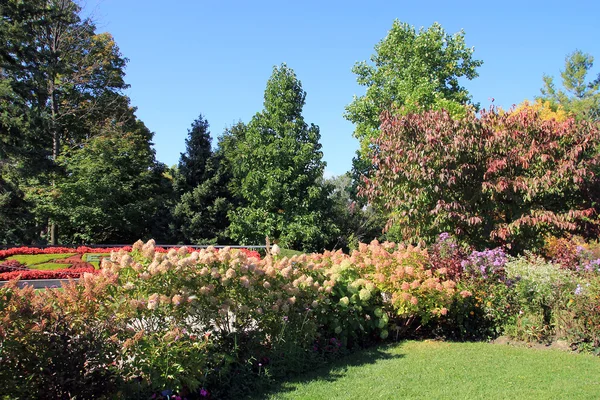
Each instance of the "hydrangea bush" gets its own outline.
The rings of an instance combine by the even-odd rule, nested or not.
[[[113,397],[178,396],[183,399],[237,397],[270,380],[315,366],[352,348],[386,339],[426,335],[464,340],[488,338],[504,333],[527,341],[562,337],[579,349],[597,350],[600,313],[597,302],[600,278],[593,259],[587,261],[591,267],[579,271],[531,256],[511,258],[501,249],[468,252],[445,234],[431,247],[375,242],[361,245],[349,255],[339,252],[282,257],[275,247],[262,259],[255,253],[228,248],[193,250],[184,247],[166,251],[156,247],[154,241],[136,243],[132,248],[115,251],[102,264],[98,274],[85,273],[78,284],[71,282],[61,290],[34,291],[29,288],[19,289],[15,281],[0,289],[0,396],[44,398],[79,397]]]

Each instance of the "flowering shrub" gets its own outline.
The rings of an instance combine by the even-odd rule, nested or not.
[[[153,242],[145,243],[137,242],[130,254],[124,251],[113,252],[110,261],[103,261],[103,274],[115,274],[118,283],[115,289],[119,297],[128,299],[124,304],[125,324],[135,328],[137,339],[127,341],[121,357],[132,361],[123,363],[123,375],[130,378],[141,377],[153,391],[166,387],[178,390],[205,387],[229,387],[235,376],[243,376],[258,366],[265,373],[285,356],[304,354],[325,339],[337,338],[359,340],[364,337],[379,335],[383,328],[375,314],[378,308],[380,317],[382,300],[374,285],[366,281],[355,282],[359,271],[342,265],[349,257],[340,253],[327,253],[319,255],[299,255],[288,258],[268,256],[262,260],[247,253],[226,248],[218,251],[213,248],[191,251],[186,248],[172,249],[165,253],[157,252]],[[182,350],[181,356],[174,354],[180,345]],[[148,358],[149,348],[156,357]]]
[[[370,245],[360,244],[358,251],[354,251],[348,261],[352,264],[356,264],[362,271],[363,276],[371,281],[385,297],[387,305],[393,314],[396,327],[409,325],[414,321],[424,325],[434,318],[445,315],[456,291],[456,282],[446,277],[447,272],[446,268],[431,269],[426,249],[409,245],[397,245],[388,242],[381,244],[374,240]]]
[[[464,273],[471,277],[487,280],[504,280],[504,268],[508,260],[507,256],[501,248],[496,248],[491,250],[487,249],[483,251],[473,251],[469,257],[460,263]]]
[[[118,349],[114,334],[127,328],[117,323],[106,294],[109,286],[115,281],[104,277],[88,275],[79,286],[73,283],[63,286],[63,291],[51,290],[35,291],[30,287],[19,289],[14,281],[0,288],[0,349],[0,398],[34,398],[39,399],[76,398],[95,398],[116,392],[118,381],[113,366]]]
[[[576,269],[580,262],[582,254],[585,250],[583,246],[570,238],[559,238],[552,236],[546,238],[543,250],[543,254],[549,259],[560,265],[564,268],[571,269]]]
[[[547,262],[540,258],[531,256],[522,256],[512,260],[506,264],[506,273],[508,278],[515,281],[514,290],[518,304],[519,310],[513,323],[507,326],[508,333],[512,336],[525,340],[533,340],[538,341],[551,339],[555,331],[555,312],[564,306],[567,295],[576,291],[577,279],[571,271],[563,269],[557,264]]]
[[[347,349],[389,337],[410,336],[418,332],[462,340],[488,338],[504,333],[526,340],[544,340],[554,336],[567,338],[579,349],[598,349],[600,275],[593,273],[582,274],[532,256],[509,259],[500,248],[467,255],[452,244],[451,237],[444,235],[430,250],[417,246],[389,243],[360,244],[350,255],[339,252],[282,257],[275,250],[262,259],[247,251],[208,248],[194,251],[185,247],[161,251],[152,242],[137,242],[130,250],[114,250],[96,274],[84,273],[78,285],[70,281],[62,291],[18,289],[14,280],[0,290],[0,366],[0,395],[26,398],[99,397],[109,390],[125,398],[163,395],[233,398],[243,396],[263,381],[302,370],[342,353]],[[459,260],[461,266],[450,279],[448,269]],[[17,271],[23,273],[44,273],[53,271]]]
[[[587,282],[578,284],[575,290],[569,294],[568,299],[564,307],[556,310],[557,331],[557,335],[566,339],[576,349],[582,351],[591,351],[600,356],[600,277],[596,276],[588,280]]]

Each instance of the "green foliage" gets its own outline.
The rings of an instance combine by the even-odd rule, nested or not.
[[[98,165],[100,144],[108,135],[118,147],[136,146],[149,148],[152,135],[136,121],[128,98],[122,93],[128,86],[124,81],[125,61],[111,34],[95,32],[93,21],[81,18],[81,8],[75,1],[8,0],[1,7],[0,38],[3,44],[0,54],[0,102],[3,106],[0,118],[0,129],[2,133],[0,193],[0,225],[7,225],[4,241],[29,242],[39,240],[39,234],[47,227],[46,236],[54,245],[59,238],[58,225],[63,223],[65,232],[59,236],[64,242],[109,241],[132,241],[144,233],[142,218],[149,222],[148,214],[154,218],[148,225],[160,225],[157,220],[165,217],[167,207],[157,211],[155,203],[168,203],[161,192],[170,185],[156,178],[154,183],[147,183],[147,171],[136,181],[131,181],[134,191],[116,186],[121,182],[108,183],[106,176],[97,187],[96,178],[81,165],[96,163],[99,171],[113,170],[108,175],[114,178],[114,170],[128,167],[111,164],[124,159],[104,157],[106,167]],[[132,161],[133,154],[126,161],[153,171],[149,174],[161,175],[160,167],[139,152],[133,152],[143,159]],[[137,192],[135,200],[117,195],[118,199],[97,199],[109,190]],[[115,220],[124,216],[136,233],[132,238],[130,232],[114,233],[126,225]],[[153,235],[162,238],[166,229],[159,229]],[[107,154],[115,155],[115,149],[105,149]],[[159,192],[159,201],[149,191]],[[123,143],[137,139],[137,144]]]
[[[241,122],[229,129],[220,137],[216,151],[206,158],[206,146],[197,151],[190,147],[193,141],[190,135],[188,149],[187,167],[181,169],[184,164],[180,164],[180,171],[189,170],[188,174],[194,174],[198,176],[197,183],[194,187],[188,186],[188,190],[183,193],[173,211],[177,229],[185,242],[200,244],[208,243],[215,244],[230,244],[234,243],[226,231],[230,224],[228,214],[241,203],[239,197],[234,193],[237,186],[234,182],[232,167],[236,162],[237,141],[244,137],[245,127]],[[211,144],[206,138],[209,133],[203,134],[200,139],[194,139],[194,142],[201,142],[205,145]],[[204,164],[200,160],[190,156],[197,153],[201,153]],[[194,173],[191,169],[192,159],[197,166]],[[203,126],[207,127],[208,123],[205,120]],[[176,182],[182,179],[177,177]]]
[[[444,109],[454,116],[464,115],[465,110],[464,106],[469,103],[470,97],[467,90],[458,83],[460,78],[473,79],[478,76],[476,70],[483,62],[472,58],[473,50],[466,47],[463,31],[449,36],[437,22],[427,29],[422,28],[418,31],[408,24],[395,20],[391,29],[383,40],[375,46],[375,53],[371,58],[372,65],[364,61],[356,64],[353,69],[359,84],[367,88],[366,95],[354,98],[353,102],[346,107],[345,117],[356,125],[354,136],[361,141],[361,157],[368,157],[367,149],[371,140],[379,135],[380,116],[383,111],[394,111],[404,108],[404,113],[435,109]]]
[[[333,214],[334,223],[339,231],[338,235],[332,238],[328,248],[336,249],[340,248],[346,252],[356,249],[360,242],[364,243],[383,238],[382,230],[385,224],[385,218],[371,206],[365,205],[361,206],[359,201],[355,201],[353,182],[352,178],[349,173],[331,178],[325,180],[325,184],[332,187],[330,198],[333,204]]]
[[[207,179],[206,172],[207,166],[212,155],[210,134],[208,121],[201,115],[193,122],[186,139],[186,152],[181,154],[178,167],[179,174],[183,180],[183,184],[188,191],[196,187]]]
[[[545,234],[579,233],[588,237],[596,235],[597,198],[600,133],[597,126],[585,120],[545,121],[536,110],[530,108],[506,113],[492,108],[477,115],[470,110],[465,118],[455,119],[445,112],[434,111],[397,117],[384,114],[381,135],[375,142],[373,161],[376,170],[366,181],[363,193],[375,204],[391,213],[388,223],[389,235],[398,239],[414,241],[422,239],[432,242],[440,231],[456,233],[461,240],[480,248],[507,243],[514,252],[542,247]]]
[[[264,110],[254,116],[247,126],[243,139],[239,140],[236,155],[236,163],[232,164],[235,179],[239,184],[239,194],[246,204],[230,213],[231,224],[229,229],[231,237],[244,244],[262,244],[266,236],[286,247],[311,251],[322,249],[336,229],[329,217],[331,204],[328,198],[327,189],[320,184],[325,164],[322,160],[319,128],[313,124],[307,125],[301,116],[306,94],[294,72],[285,65],[275,67],[266,87],[264,99]]]
[[[587,77],[593,66],[594,57],[588,53],[584,53],[580,50],[576,50],[565,58],[565,66],[563,71],[561,71],[562,88],[557,88],[553,77],[546,75],[543,76],[544,86],[541,90],[540,99],[549,101],[555,110],[560,106],[566,111],[579,117],[588,118],[596,121],[600,119],[600,73],[596,80],[590,81]]]
[[[154,151],[150,146],[152,134],[143,124],[132,116],[129,125],[108,127],[98,135],[91,138],[77,148],[66,148],[57,163],[65,170],[66,175],[58,178],[54,190],[49,193],[43,193],[38,200],[38,213],[47,215],[61,225],[61,242],[66,243],[119,243],[130,242],[137,237],[147,237],[161,230],[161,224],[166,223],[155,218],[165,212],[169,204],[170,184],[163,175],[164,166],[155,161]],[[159,237],[164,238],[164,231]]]
[[[45,254],[23,255],[17,255],[6,258],[9,260],[15,260],[25,265],[30,267],[39,264],[44,263],[58,259],[68,258],[76,254],[74,253],[68,253],[62,254]]]
[[[507,334],[520,339],[530,341],[542,341],[554,338],[556,321],[555,316],[558,311],[563,308],[569,293],[573,293],[577,284],[577,279],[570,270],[561,269],[558,265],[547,262],[542,259],[533,257],[520,257],[509,262],[506,266],[507,277],[514,282],[514,289],[518,310],[514,320],[505,327]]]
[[[567,299],[563,306],[555,311],[554,316],[556,323],[556,327],[557,335],[564,338],[575,348],[580,351],[584,351],[592,352],[597,355],[600,355],[600,276],[596,275],[592,275],[578,285],[573,292],[566,293],[564,297]]]

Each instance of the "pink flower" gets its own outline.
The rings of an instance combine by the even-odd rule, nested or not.
[[[179,306],[181,304],[182,300],[183,299],[181,295],[177,294],[173,296],[172,301],[173,305],[175,306]]]

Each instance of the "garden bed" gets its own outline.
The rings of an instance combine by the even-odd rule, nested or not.
[[[340,251],[287,257],[272,251],[263,259],[232,249],[191,251],[185,248],[161,251],[152,242],[135,244],[132,251],[115,251],[97,274],[84,275],[79,284],[65,284],[62,291],[18,289],[14,281],[0,289],[0,319],[6,321],[0,334],[5,350],[0,356],[0,363],[8,369],[0,374],[0,385],[36,395],[48,392],[58,399],[66,393],[79,393],[81,398],[98,397],[110,390],[140,397],[171,393],[183,394],[187,397],[240,398],[275,380],[285,380],[307,370],[314,370],[350,351],[386,341],[413,338],[443,338],[447,340],[487,340],[503,333],[520,342],[547,343],[560,338],[573,350],[598,354],[600,347],[600,262],[582,243],[571,255],[562,252],[560,262],[553,256],[532,255],[510,256],[501,248],[479,251],[459,245],[449,234],[441,234],[437,242],[428,248],[408,244],[378,243],[362,244],[349,255]],[[449,364],[433,371],[443,375],[454,367]],[[27,385],[12,377],[27,375]],[[53,375],[30,373],[50,369]],[[492,355],[487,360],[499,368]],[[561,247],[554,243],[547,251]]]

